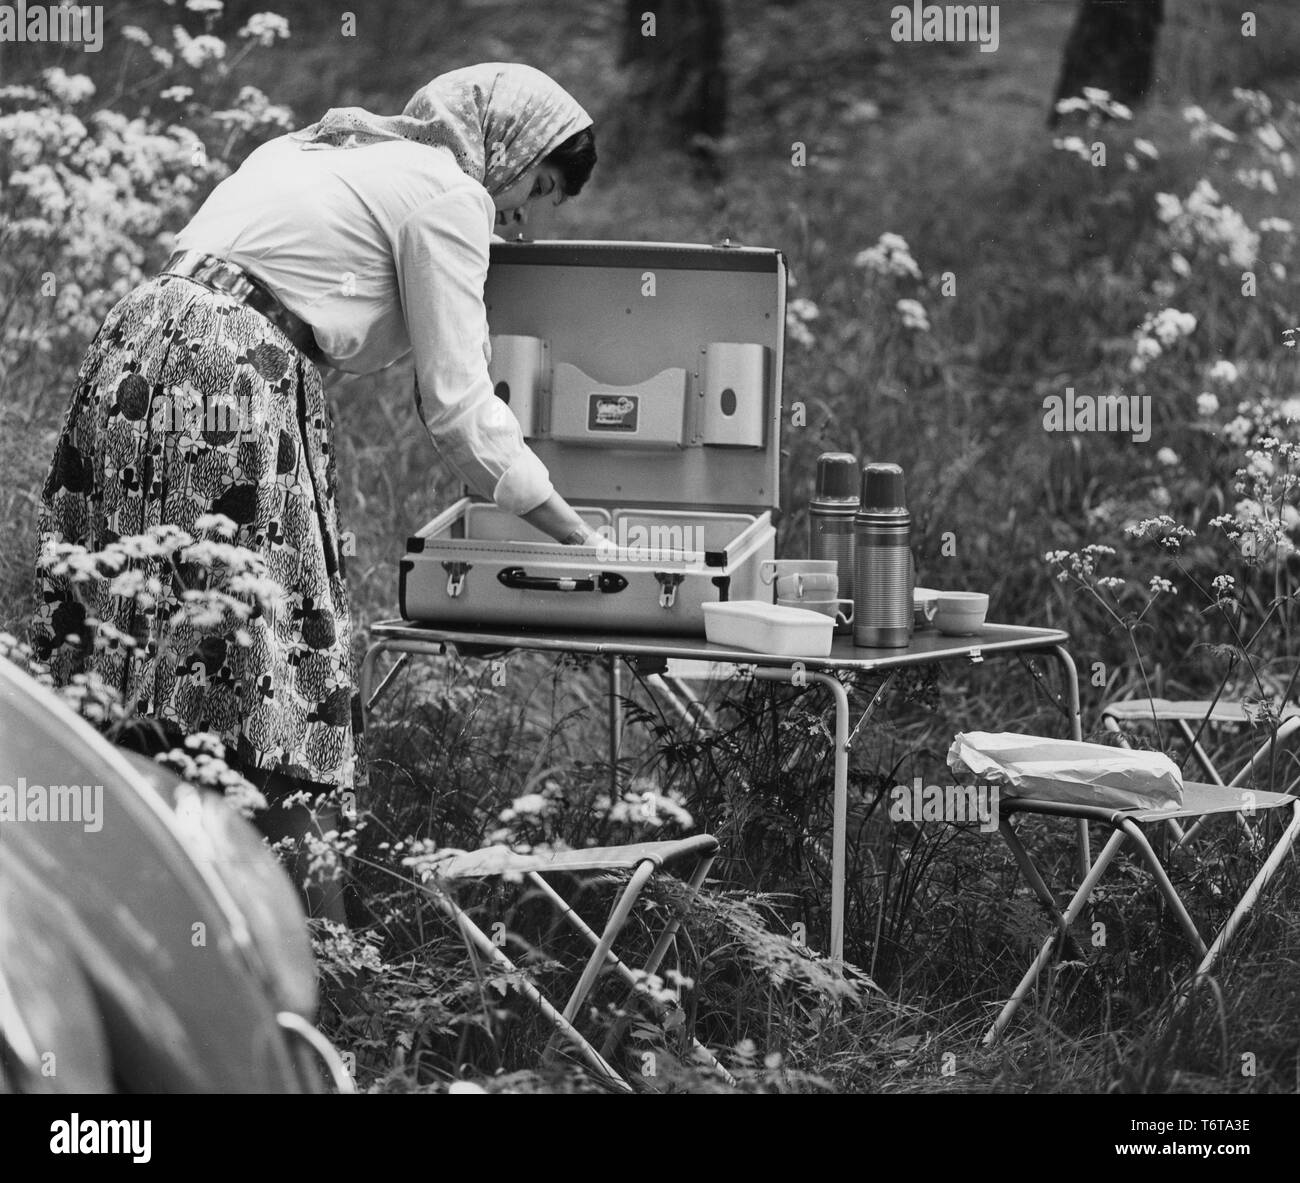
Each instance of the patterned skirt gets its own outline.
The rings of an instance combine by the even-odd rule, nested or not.
[[[337,483],[331,419],[318,371],[269,320],[231,298],[189,279],[161,275],[138,286],[112,309],[83,360],[43,492],[39,542],[77,543],[92,550],[161,525],[176,526],[199,538],[196,519],[215,512],[237,523],[233,542],[259,553],[276,590],[271,605],[238,626],[215,627],[179,612],[187,585],[175,567],[155,558],[138,560],[157,595],[152,603],[111,594],[104,579],[88,591],[36,565],[37,600],[30,638],[59,683],[92,670],[121,692],[130,713],[155,719],[170,733],[212,732],[226,744],[227,758],[246,771],[277,772],[315,787],[355,788],[365,779],[344,551],[336,510]],[[106,622],[135,644],[90,644],[99,622]]]

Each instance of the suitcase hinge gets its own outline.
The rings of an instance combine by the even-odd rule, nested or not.
[[[683,573],[661,572],[655,572],[655,577],[660,585],[659,603],[661,608],[668,609],[674,605],[678,585],[685,579]]]
[[[459,596],[462,590],[467,572],[471,569],[471,564],[460,561],[443,561],[442,566],[448,573],[448,579],[446,587],[447,595],[452,598]]]

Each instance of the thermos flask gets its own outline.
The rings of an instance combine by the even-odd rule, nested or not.
[[[827,452],[817,459],[815,490],[809,505],[810,535],[809,557],[816,560],[835,560],[838,568],[837,598],[852,600],[854,576],[854,517],[859,505],[859,472],[857,459],[852,454]],[[850,625],[836,625],[836,631],[850,632]]]
[[[913,579],[910,544],[911,517],[906,506],[903,470],[896,464],[873,462],[863,467],[860,504],[854,520],[854,548],[855,552],[853,640],[856,646],[879,648],[899,648],[908,646],[913,618]]]

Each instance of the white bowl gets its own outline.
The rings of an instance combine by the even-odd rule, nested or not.
[[[945,591],[939,593],[937,608],[934,618],[935,627],[942,633],[948,635],[968,636],[980,632],[985,622],[989,599],[987,593]]]

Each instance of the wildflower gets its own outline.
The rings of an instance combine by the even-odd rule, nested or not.
[[[1149,582],[1150,591],[1154,594],[1177,594],[1176,589],[1172,583],[1167,579],[1159,576],[1153,576]]]
[[[51,68],[42,71],[42,80],[47,91],[58,100],[69,105],[74,105],[91,97],[96,91],[95,85],[89,77],[79,74],[70,76],[62,68]]]
[[[1209,376],[1211,380],[1225,383],[1229,385],[1235,384],[1239,380],[1240,373],[1237,366],[1226,359],[1218,359],[1210,369]]]
[[[1089,148],[1082,138],[1076,135],[1054,138],[1052,144],[1055,149],[1074,155],[1087,162],[1091,160],[1091,153]]]
[[[1218,575],[1212,581],[1211,586],[1217,600],[1221,601],[1233,599],[1235,595],[1236,585],[1234,577],[1227,575]]]
[[[1179,458],[1177,454],[1173,449],[1166,446],[1159,449],[1156,455],[1157,462],[1165,466],[1173,467],[1179,464]]]
[[[1192,268],[1188,260],[1180,252],[1173,252],[1170,257],[1170,264],[1175,273],[1182,277],[1190,276]]]
[[[259,44],[265,47],[271,46],[277,38],[286,39],[291,35],[288,20],[274,13],[264,12],[253,14],[238,32],[238,37],[255,39]]]
[[[1166,193],[1156,193],[1155,198],[1157,205],[1157,215],[1161,221],[1168,223],[1173,221],[1182,214],[1182,203],[1176,196]]]
[[[1254,168],[1243,168],[1237,170],[1235,175],[1238,182],[1248,189],[1261,190],[1275,196],[1278,192],[1277,182],[1271,170]]]
[[[894,233],[884,233],[876,244],[858,253],[854,260],[854,266],[885,276],[920,279],[921,272],[905,239]]]
[[[1193,142],[1199,144],[1211,140],[1218,140],[1227,143],[1235,143],[1238,137],[1229,130],[1211,119],[1201,107],[1194,105],[1184,108],[1184,120],[1192,125],[1191,137]]]
[[[233,537],[238,529],[237,524],[227,516],[219,513],[209,513],[198,516],[195,521],[195,530],[204,533],[211,532],[223,537]]]
[[[529,793],[514,799],[510,808],[502,814],[502,820],[509,820],[522,814],[529,815],[537,815],[546,811],[550,803],[546,797],[539,793]],[[511,814],[510,818],[506,818],[506,813]]]
[[[1181,336],[1190,335],[1195,329],[1197,322],[1193,315],[1169,307],[1157,313],[1151,326],[1161,345],[1167,347],[1172,344]]]
[[[218,38],[207,34],[192,37],[180,25],[173,28],[177,51],[186,64],[193,68],[201,68],[209,63],[222,60],[225,55],[226,44]]]
[[[1217,398],[1212,392],[1205,391],[1197,396],[1196,405],[1198,414],[1205,416],[1213,416],[1219,409],[1219,402]]]
[[[222,0],[185,0],[185,6],[187,10],[200,14],[216,16],[222,12],[224,5]]]
[[[1289,235],[1293,230],[1293,223],[1286,219],[1275,217],[1262,219],[1258,226],[1259,232],[1275,232]]]
[[[1285,141],[1274,125],[1270,123],[1255,129],[1256,137],[1265,148],[1274,153],[1279,153],[1285,150]]]
[[[1238,415],[1224,426],[1224,436],[1233,446],[1242,447],[1246,445],[1254,431],[1254,423],[1244,415]]]
[[[1165,223],[1175,247],[1190,248],[1203,244],[1216,250],[1219,262],[1244,268],[1252,266],[1259,250],[1259,234],[1249,228],[1239,211],[1223,203],[1217,191],[1207,180],[1202,179],[1183,203],[1171,194],[1156,194],[1157,216]]]
[[[1247,464],[1243,471],[1247,477],[1266,482],[1272,479],[1276,474],[1276,467],[1272,458],[1267,454],[1267,450],[1253,450],[1246,453]]]
[[[194,93],[193,88],[181,85],[175,85],[165,89],[160,92],[160,97],[167,100],[177,102],[183,102],[192,97]]]
[[[810,348],[816,344],[816,340],[807,323],[820,317],[820,310],[812,300],[801,297],[788,302],[786,310],[786,322],[787,334],[800,345]]]
[[[895,305],[901,315],[904,327],[922,332],[927,332],[931,329],[925,308],[918,301],[911,299],[899,299]]]
[[[1162,514],[1155,517],[1145,519],[1126,528],[1125,533],[1132,538],[1154,540],[1167,550],[1179,550],[1183,540],[1194,537],[1194,531],[1178,523],[1166,514]]]
[[[1170,307],[1148,316],[1134,334],[1134,353],[1129,363],[1130,371],[1137,373],[1143,372],[1151,362],[1180,338],[1194,333],[1197,323],[1195,316]]]
[[[662,1005],[672,1006],[680,1001],[678,991],[665,984],[664,980],[657,974],[649,973],[642,969],[632,970],[635,988],[643,994],[653,999]]]

